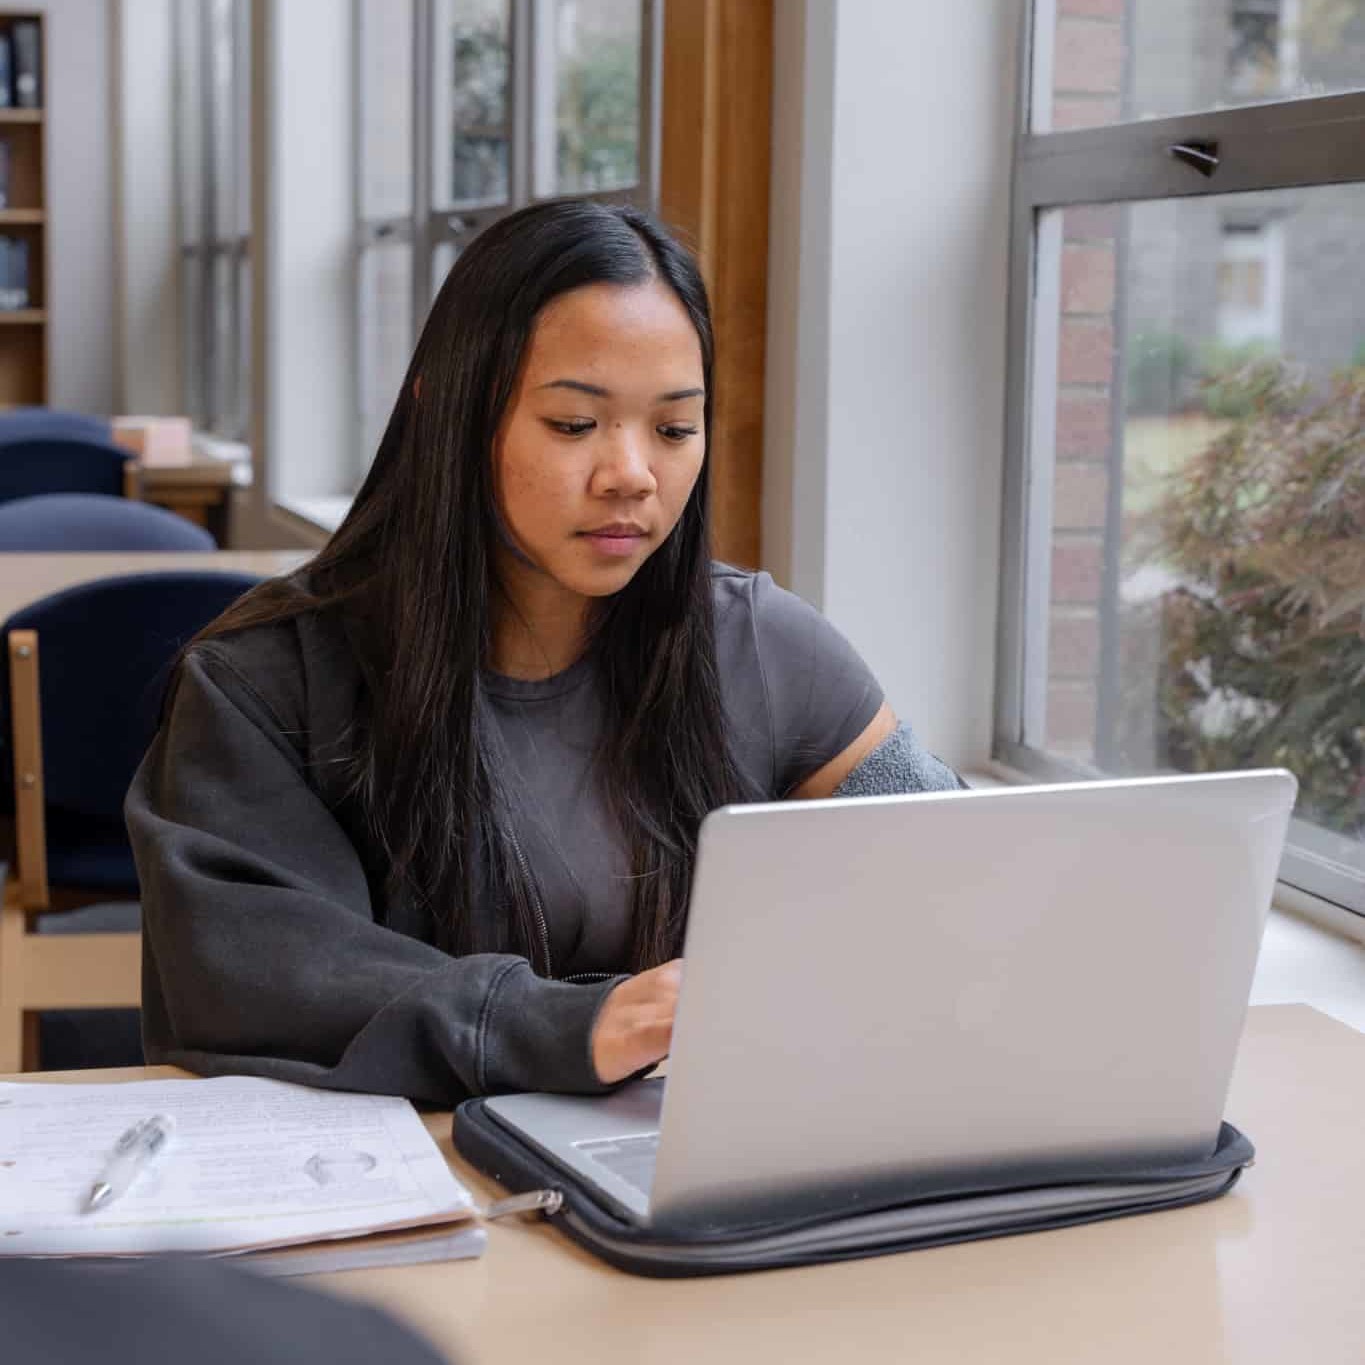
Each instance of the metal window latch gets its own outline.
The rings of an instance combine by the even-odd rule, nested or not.
[[[1219,144],[1216,140],[1198,140],[1171,145],[1167,150],[1169,155],[1191,167],[1207,178],[1212,177],[1220,165]]]
[[[491,1221],[507,1216],[529,1213],[540,1212],[550,1215],[558,1212],[563,1202],[561,1191],[554,1189],[539,1189],[499,1200],[482,1208],[479,1213],[484,1220]]]

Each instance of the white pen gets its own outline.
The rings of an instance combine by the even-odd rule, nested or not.
[[[166,1148],[175,1129],[175,1120],[171,1115],[157,1114],[134,1125],[120,1136],[107,1163],[98,1180],[92,1185],[83,1212],[93,1212],[124,1193],[143,1169]]]

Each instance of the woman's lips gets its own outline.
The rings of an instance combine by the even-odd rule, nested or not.
[[[644,531],[596,531],[580,533],[597,551],[605,555],[621,557],[630,555],[646,537]]]

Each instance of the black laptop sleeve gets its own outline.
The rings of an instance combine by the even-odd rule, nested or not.
[[[1228,1192],[1255,1156],[1251,1142],[1229,1123],[1222,1124],[1215,1150],[1204,1160],[1173,1166],[1136,1166],[1082,1179],[1021,1187],[978,1184],[931,1197],[886,1198],[872,1206],[678,1234],[629,1222],[598,1198],[588,1184],[546,1158],[477,1098],[462,1103],[453,1117],[453,1143],[460,1154],[515,1195],[539,1194],[528,1203],[590,1251],[623,1270],[655,1277],[686,1277],[837,1261],[1022,1232],[1038,1231],[1196,1204]]]

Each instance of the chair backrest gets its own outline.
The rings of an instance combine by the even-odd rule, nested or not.
[[[44,407],[31,406],[11,409],[0,414],[0,444],[37,439],[68,439],[106,441],[111,439],[112,426],[109,419]]]
[[[24,439],[0,444],[0,503],[18,498],[50,493],[86,492],[118,496],[124,492],[124,468],[132,456],[130,452],[108,440],[64,437]]]
[[[178,652],[189,639],[260,579],[237,572],[179,571],[110,577],[63,590],[16,612],[0,628],[0,639],[16,628],[37,631],[45,805],[80,815],[119,819],[128,785],[158,726],[165,683]],[[13,784],[8,669],[0,669],[0,741],[4,781]]]
[[[212,551],[217,547],[213,536],[205,529],[159,506],[105,494],[61,493],[19,498],[0,504],[0,552]]]

